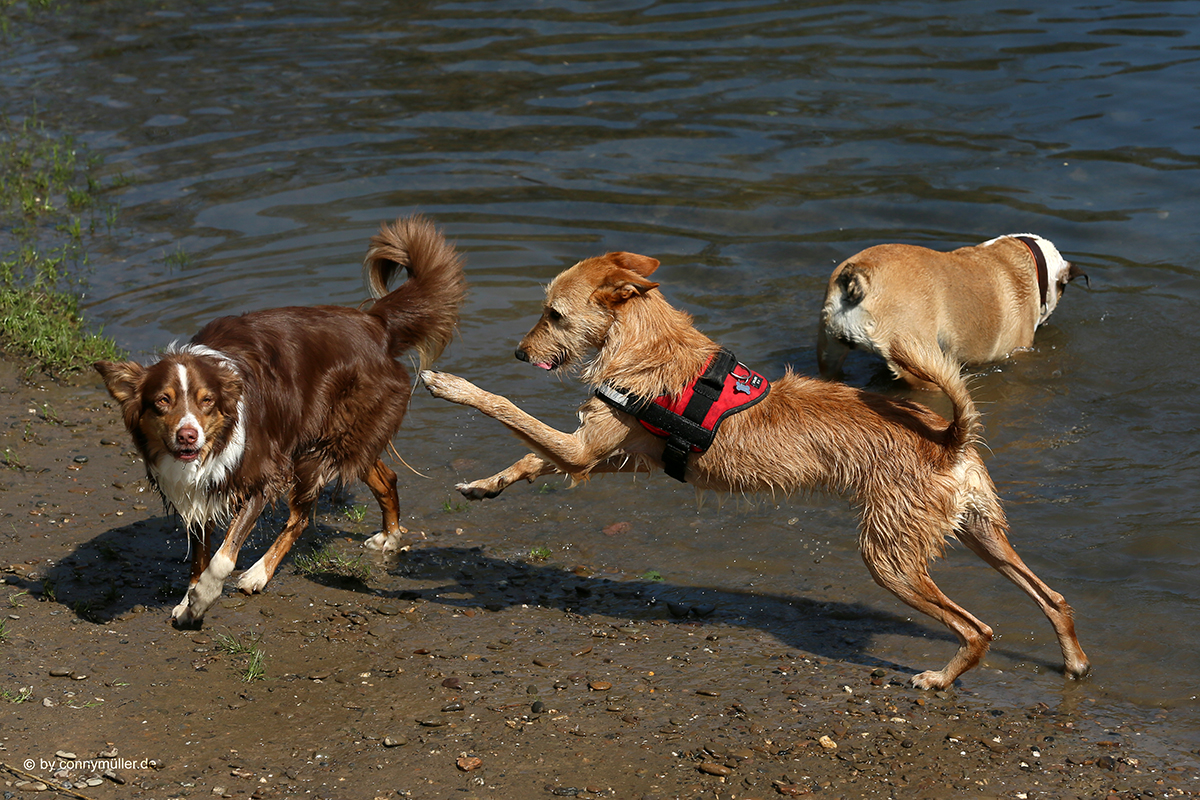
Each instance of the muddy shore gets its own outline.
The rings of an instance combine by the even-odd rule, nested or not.
[[[0,673],[0,791],[6,799],[39,793],[89,798],[249,797],[258,798],[528,798],[566,796],[636,798],[959,798],[1072,798],[1195,797],[1200,780],[1196,770],[1140,748],[1137,730],[1100,726],[1085,703],[998,708],[958,690],[925,694],[906,686],[907,673],[802,652],[708,607],[649,603],[644,585],[598,574],[586,564],[542,563],[499,558],[448,516],[411,529],[411,549],[386,561],[371,556],[369,575],[301,572],[289,558],[264,595],[246,598],[228,588],[201,631],[175,631],[167,621],[187,582],[184,536],[151,493],[107,395],[89,374],[65,383],[26,379],[18,366],[0,360],[0,614],[4,665]],[[301,552],[321,545],[357,559],[378,512],[353,522],[334,498],[324,504]],[[247,551],[269,544],[265,533]],[[251,661],[259,649],[261,677]]]

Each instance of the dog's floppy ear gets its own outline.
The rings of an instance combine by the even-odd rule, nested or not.
[[[1069,263],[1066,278],[1064,285],[1080,277],[1084,279],[1086,285],[1090,288],[1090,280],[1087,274],[1079,267],[1073,263]]]
[[[658,283],[647,280],[640,276],[625,270],[618,270],[610,274],[604,284],[598,287],[593,294],[593,298],[600,304],[610,308],[614,308],[633,298],[658,287]]]
[[[242,398],[244,389],[242,378],[230,369],[222,369],[220,377],[220,394],[219,409],[223,415],[231,417],[236,415],[238,404]]]
[[[658,267],[661,262],[650,257],[628,252],[611,252],[605,255],[607,259],[621,268],[635,273],[645,278],[650,276]]]
[[[138,363],[130,361],[120,362],[99,361],[93,365],[104,381],[107,389],[112,397],[124,405],[138,396],[140,385],[145,373],[145,367]]]

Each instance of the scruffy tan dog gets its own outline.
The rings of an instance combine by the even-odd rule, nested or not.
[[[945,668],[914,676],[917,688],[942,688],[979,662],[989,648],[993,630],[946,597],[928,575],[928,562],[943,552],[945,536],[954,536],[1030,595],[1053,624],[1070,676],[1086,675],[1090,665],[1075,636],[1071,607],[1028,568],[1007,542],[1005,517],[975,445],[981,423],[956,366],[936,350],[893,344],[891,354],[906,370],[944,389],[955,409],[950,423],[921,405],[787,373],[744,410],[726,418],[707,451],[686,456],[686,479],[700,488],[734,493],[820,490],[846,494],[862,507],[860,550],[874,579],[913,607],[952,628],[962,645]],[[582,379],[602,393],[648,398],[681,394],[720,352],[720,347],[693,327],[690,316],[670,306],[649,278],[660,262],[627,252],[583,260],[550,283],[542,317],[521,343],[517,356],[547,371],[578,363]],[[580,426],[574,434],[559,432],[527,414],[506,399],[450,374],[424,371],[421,377],[433,395],[475,408],[505,424],[535,451],[498,475],[457,488],[470,499],[492,497],[517,480],[559,472],[581,479],[598,472],[650,471],[664,465],[664,441],[631,415],[595,395],[580,408]],[[738,364],[732,373],[738,381],[750,379]]]
[[[960,365],[992,362],[1033,344],[1035,330],[1049,318],[1070,281],[1086,274],[1065,260],[1050,241],[1032,234],[1013,234],[946,253],[912,245],[886,244],[866,249],[840,264],[831,275],[822,309],[818,333],[818,365],[823,377],[837,376],[850,349],[862,349],[882,356],[896,376],[918,386],[923,384],[905,372],[890,355],[894,341],[904,341],[939,347]]]

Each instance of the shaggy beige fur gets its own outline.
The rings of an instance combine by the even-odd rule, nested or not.
[[[935,349],[893,344],[892,355],[905,369],[942,389],[954,405],[950,423],[921,405],[786,373],[761,402],[725,420],[709,451],[689,456],[686,478],[698,488],[738,493],[819,490],[846,495],[861,506],[860,551],[874,579],[908,604],[948,626],[960,640],[960,649],[943,669],[914,676],[917,688],[943,688],[980,661],[990,645],[993,630],[946,597],[928,575],[928,561],[942,553],[946,536],[954,536],[1031,596],[1053,624],[1070,676],[1086,675],[1090,665],[1075,636],[1071,607],[1028,569],[1006,540],[1007,524],[992,483],[975,447],[980,419],[956,366]],[[611,253],[577,263],[550,283],[542,317],[521,343],[517,356],[547,370],[578,364],[584,380],[593,386],[608,382],[646,398],[675,393],[699,373],[718,346],[692,326],[690,316],[670,306],[649,278],[659,262],[633,253]],[[535,451],[496,476],[457,487],[469,499],[493,497],[513,482],[560,471],[579,479],[598,472],[645,471],[661,467],[663,442],[630,416],[593,397],[580,408],[580,428],[573,434],[559,432],[525,413],[509,401],[450,374],[425,371],[421,377],[433,395],[475,408],[505,424]]]

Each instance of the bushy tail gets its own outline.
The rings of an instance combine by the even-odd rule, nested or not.
[[[944,445],[952,459],[957,459],[963,451],[979,442],[982,428],[981,417],[972,399],[961,373],[961,367],[940,349],[921,345],[911,342],[893,342],[887,355],[906,372],[941,389],[951,401],[953,409],[952,419],[945,433]]]
[[[415,348],[419,355],[421,371],[431,367],[451,340],[466,290],[462,258],[431,221],[419,214],[381,226],[380,232],[371,238],[363,267],[364,282],[369,293],[378,300],[367,312],[381,318],[390,336],[389,351],[394,359],[410,348]],[[387,286],[400,268],[407,270],[409,279],[389,293]]]

